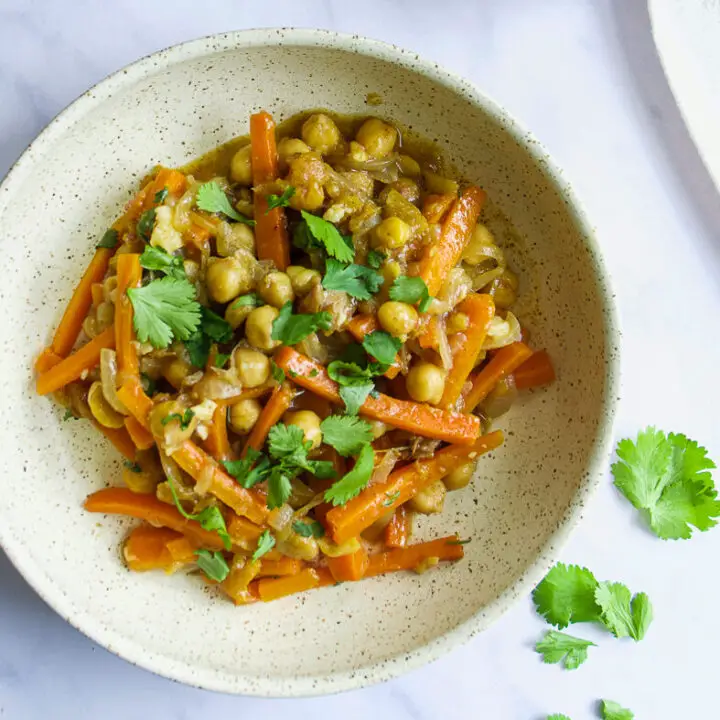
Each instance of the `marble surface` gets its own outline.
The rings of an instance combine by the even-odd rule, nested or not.
[[[720,458],[720,431],[714,407],[719,397],[714,371],[720,360],[713,309],[720,303],[720,200],[687,134],[655,55],[644,0],[368,0],[360,4],[331,0],[276,0],[272,3],[231,0],[176,0],[171,5],[133,0],[72,0],[0,0],[0,173],[5,172],[27,144],[59,110],[88,87],[135,58],[186,39],[230,29],[276,25],[315,26],[371,36],[411,48],[469,78],[533,130],[574,183],[597,229],[615,284],[624,331],[623,392],[616,430],[620,438],[647,424],[688,433]],[[260,700],[222,696],[178,685],[131,666],[97,646],[62,621],[32,592],[0,551],[0,716],[18,720],[41,718],[192,718],[222,716],[307,719],[448,720],[465,717],[492,720],[542,720],[551,712],[563,712],[575,720],[594,718],[598,698],[612,698],[633,709],[640,720],[712,717],[716,694],[714,652],[720,641],[720,626],[713,620],[720,586],[716,560],[720,547],[720,529],[677,543],[663,543],[642,530],[630,507],[616,493],[608,477],[562,555],[564,560],[588,565],[602,579],[622,580],[635,590],[646,590],[655,604],[656,620],[644,642],[617,641],[588,628],[586,636],[599,640],[588,663],[574,673],[543,665],[531,648],[544,627],[527,601],[519,604],[486,633],[432,665],[387,684],[339,696],[304,700]]]

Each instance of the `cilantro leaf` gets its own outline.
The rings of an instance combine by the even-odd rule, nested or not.
[[[285,345],[291,346],[300,342],[309,335],[319,329],[328,330],[331,326],[332,318],[329,312],[322,312],[311,314],[292,314],[292,302],[288,301],[282,307],[278,316],[273,322],[271,335],[273,340],[278,340]]]
[[[153,231],[156,217],[155,209],[149,209],[142,213],[139,218],[137,225],[137,233],[145,242],[149,242]]]
[[[287,502],[292,492],[291,478],[284,470],[281,466],[274,466],[271,471],[268,480],[268,486],[267,505],[270,510],[280,507]]]
[[[248,448],[248,452],[244,458],[238,460],[228,461],[222,461],[222,464],[231,476],[243,487],[248,489],[267,478],[270,471],[270,461],[266,456],[252,448]]]
[[[374,270],[358,264],[344,264],[332,258],[328,258],[326,262],[326,273],[323,278],[322,283],[324,289],[342,291],[360,300],[369,300],[374,293],[378,292],[383,282],[382,276]]]
[[[198,330],[185,341],[185,345],[188,351],[192,365],[203,369],[207,364],[212,340],[222,343],[231,342],[233,335],[232,326],[217,314],[201,305],[201,321]]]
[[[308,522],[300,520],[293,521],[292,527],[295,532],[302,537],[312,537],[319,538],[325,536],[325,531],[322,525],[318,521],[314,520]]]
[[[653,618],[652,606],[648,597],[645,593],[639,593],[632,597],[629,589],[622,583],[599,582],[595,595],[595,599],[602,612],[601,620],[610,632],[617,637],[631,637],[636,641],[642,640]]]
[[[383,507],[390,507],[397,501],[400,496],[400,490],[391,494],[385,493],[387,499],[383,501]],[[448,541],[448,544],[461,544],[457,541]]]
[[[327,502],[332,502],[333,506],[343,505],[356,496],[367,486],[374,469],[375,454],[371,445],[367,444],[362,447],[354,466],[343,478],[333,484],[325,493],[324,497]]]
[[[569,623],[600,621],[600,612],[595,599],[595,594],[598,584],[592,572],[577,565],[566,565],[558,562],[549,572],[533,592],[533,598],[537,611],[551,624],[564,629]]]
[[[190,361],[193,366],[199,368],[204,368],[207,364],[211,347],[211,338],[200,331],[196,331],[186,340],[184,344],[188,352]]]
[[[229,307],[232,309],[245,306],[252,307],[258,307],[264,304],[263,301],[257,293],[248,293],[250,294],[243,295],[234,300]]]
[[[273,194],[269,194],[267,197],[268,208],[265,214],[268,214],[272,209],[289,206],[289,200],[294,196],[296,189],[292,186],[288,186],[282,193],[281,195]]]
[[[118,246],[119,239],[119,235],[118,231],[113,228],[108,228],[110,229],[106,230],[101,239],[96,246],[96,248],[104,248],[113,249]]]
[[[353,416],[346,416],[331,415],[321,422],[320,428],[322,432],[323,442],[333,447],[341,455],[345,457],[356,455],[360,452],[363,446],[370,443],[373,438],[371,425],[365,421]]]
[[[546,632],[542,639],[538,641],[535,647],[536,652],[542,655],[543,662],[549,664],[562,663],[563,667],[568,670],[575,669],[587,660],[587,649],[592,646],[597,646],[593,642],[557,631],[551,630]]]
[[[270,429],[268,436],[268,447],[271,457],[277,460],[282,459],[293,458],[307,455],[307,449],[305,445],[304,434],[303,430],[299,427],[295,425],[287,425],[282,423],[278,423]]]
[[[285,379],[285,374],[282,368],[281,368],[271,359],[270,363],[271,369],[271,374],[274,380],[280,385]]]
[[[385,253],[375,250],[370,250],[367,255],[366,262],[369,267],[376,270],[379,269],[387,257]]]
[[[705,449],[682,434],[667,434],[650,427],[638,434],[635,443],[628,439],[620,441],[617,448],[619,461],[612,466],[615,485],[642,514],[655,534],[664,539],[688,539],[692,534],[691,525],[704,532],[718,523],[716,519],[720,514],[720,502],[709,470],[716,466],[708,457]]]
[[[248,218],[236,211],[231,204],[226,194],[219,184],[215,181],[210,181],[199,186],[197,193],[196,204],[199,209],[212,213],[221,213],[234,220],[250,226],[255,226],[255,221]]]
[[[179,280],[186,280],[187,278],[184,267],[183,259],[179,256],[172,255],[160,248],[149,245],[146,245],[139,259],[141,267],[149,270],[160,272],[168,276],[173,277]]]
[[[232,355],[223,353],[217,352],[215,356],[214,364],[216,368],[223,368],[231,356]]]
[[[369,395],[374,389],[374,385],[371,381],[362,385],[350,386],[343,386],[339,388],[339,394],[345,406],[345,411],[347,415],[353,416],[358,414],[360,409]]]
[[[142,472],[142,469],[138,463],[127,460],[123,462],[124,467],[125,467],[131,472],[138,474]]]
[[[377,330],[368,334],[363,338],[362,345],[368,354],[372,356],[381,363],[391,365],[395,360],[397,354],[402,346],[402,342],[385,331]]]
[[[272,549],[276,545],[276,540],[269,530],[265,530],[258,539],[258,544],[256,549],[252,556],[252,561],[256,561]]]
[[[212,552],[205,549],[200,549],[195,551],[198,566],[208,578],[217,582],[221,582],[225,580],[230,571],[226,561],[221,552],[217,551]]]
[[[567,715],[561,714],[554,714],[547,716],[547,720],[572,720]]]
[[[178,413],[170,413],[161,420],[161,425],[164,426],[174,420],[178,421],[182,430],[186,430],[190,424],[195,415],[194,410],[187,408],[182,415]]]
[[[70,408],[66,409],[62,419],[66,421],[70,419],[79,419],[73,412]]]
[[[201,311],[202,315],[201,326],[201,330],[213,340],[220,343],[226,343],[231,341],[233,336],[233,330],[231,325],[221,317],[206,307],[203,307]]]
[[[351,263],[354,258],[354,250],[347,243],[337,228],[330,222],[303,210],[301,213],[302,217],[306,224],[307,232],[324,247],[328,255],[344,263]]]
[[[629,710],[622,707],[616,702],[608,700],[602,700],[600,706],[600,711],[602,720],[634,720],[634,714]]]
[[[327,370],[330,377],[340,385],[339,393],[345,405],[347,415],[357,415],[360,408],[374,388],[372,377],[386,371],[386,366],[376,363],[363,368],[356,363],[337,359],[329,364]]]
[[[165,277],[140,288],[131,288],[126,291],[133,306],[133,322],[138,339],[142,342],[149,341],[155,348],[166,348],[174,337],[186,341],[198,327],[201,319],[201,307],[195,298],[195,289],[188,281]]]
[[[162,204],[168,196],[169,192],[167,187],[163,187],[160,191],[156,192],[154,196],[154,204]]]
[[[423,279],[419,277],[398,276],[395,280],[389,291],[389,295],[391,300],[412,304],[419,303],[418,308],[419,312],[426,312],[430,305],[433,299]]]

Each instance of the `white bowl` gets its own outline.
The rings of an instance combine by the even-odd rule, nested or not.
[[[179,681],[220,691],[269,696],[311,695],[349,689],[384,680],[433,659],[487,627],[518,598],[524,597],[550,566],[605,469],[617,390],[617,332],[610,290],[592,233],[575,197],[540,145],[500,108],[467,83],[410,52],[367,39],[309,30],[261,30],[226,34],[190,42],[150,56],[109,77],[70,106],[31,145],[0,187],[0,219],[5,275],[1,290],[0,420],[4,441],[1,465],[0,543],[29,583],[64,618],[99,643],[132,662]],[[520,272],[523,295],[519,315],[532,332],[532,344],[549,349],[558,369],[558,381],[548,389],[528,394],[501,423],[508,432],[506,445],[482,460],[474,486],[449,496],[443,516],[423,520],[421,536],[453,531],[472,539],[464,561],[423,575],[404,573],[312,592],[272,603],[237,608],[192,577],[129,573],[121,562],[118,546],[131,523],[82,511],[85,495],[108,484],[119,484],[120,464],[116,452],[85,422],[62,422],[59,408],[35,394],[32,361],[49,338],[95,244],[145,172],[155,164],[178,165],[247,130],[249,113],[264,107],[280,119],[315,106],[346,113],[384,115],[438,141],[466,176],[486,188],[494,204],[512,219],[520,237],[505,237],[510,263]],[[369,108],[366,93],[379,93],[385,104]]]

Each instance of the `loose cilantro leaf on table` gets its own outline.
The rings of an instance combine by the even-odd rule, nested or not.
[[[117,245],[119,241],[119,233],[113,228],[109,228],[104,234],[96,246],[96,248],[103,248],[114,249]]]
[[[180,256],[171,255],[163,249],[147,245],[140,256],[139,260],[142,267],[149,270],[163,273],[165,275],[180,280],[187,280],[183,260]]]
[[[276,540],[269,530],[265,530],[258,539],[258,544],[256,549],[252,556],[252,560],[256,561],[272,549],[276,545]]]
[[[328,290],[342,291],[360,300],[369,300],[373,294],[378,292],[383,282],[382,276],[374,270],[364,266],[355,264],[344,264],[332,258],[328,258],[326,264],[326,272],[322,281],[323,287]]]
[[[602,700],[600,704],[601,720],[634,720],[634,714],[629,710],[622,707],[616,702],[608,700]]]
[[[390,366],[395,360],[397,354],[402,346],[402,342],[385,331],[377,330],[367,334],[363,339],[362,345],[368,354],[372,356],[379,362]]]
[[[321,422],[320,428],[322,432],[323,442],[331,446],[341,455],[345,457],[356,455],[360,452],[363,446],[370,443],[373,438],[372,428],[369,423],[355,416],[344,415],[346,416],[331,415]]]
[[[663,432],[650,427],[638,434],[635,443],[628,439],[619,442],[617,450],[619,460],[611,467],[616,486],[641,513],[654,533],[662,539],[689,539],[692,534],[692,526],[704,532],[718,523],[716,519],[720,514],[720,502],[709,470],[716,467],[714,462],[707,457],[707,450],[683,435],[670,433],[666,436]]]
[[[423,279],[419,277],[398,276],[395,280],[390,288],[389,293],[391,300],[413,304],[418,303],[418,310],[421,312],[426,312],[430,305],[433,299]]]
[[[622,583],[600,582],[597,587],[595,595],[596,601],[602,612],[601,620],[608,630],[616,637],[631,637],[636,641],[642,640],[653,618],[653,610],[648,596],[644,593],[639,593],[632,597],[628,588]]]
[[[142,342],[150,342],[155,348],[166,348],[174,338],[186,341],[198,327],[201,320],[201,307],[195,298],[195,289],[189,282],[170,277],[165,277],[154,281],[143,287],[127,289],[127,294],[133,306],[133,322],[138,339]]]
[[[308,522],[300,520],[293,521],[292,527],[295,532],[302,537],[310,537],[319,538],[325,536],[325,531],[322,525],[317,521],[313,520]]]
[[[332,318],[329,312],[322,312],[311,314],[292,314],[292,302],[288,301],[282,307],[278,316],[273,322],[271,339],[277,340],[288,346],[294,345],[300,342],[309,335],[319,329],[328,330],[331,326]]]
[[[335,225],[321,218],[303,210],[301,213],[302,217],[305,222],[306,232],[320,244],[324,248],[328,255],[344,263],[351,263],[354,258],[354,250],[342,235]],[[306,238],[300,242],[308,242]]]
[[[354,466],[343,478],[333,484],[325,493],[324,497],[327,502],[332,502],[333,506],[343,505],[356,496],[367,486],[374,468],[375,453],[371,445],[367,444],[362,447]]]
[[[600,611],[595,600],[595,593],[598,583],[591,571],[576,565],[566,565],[558,562],[549,572],[533,592],[533,598],[538,612],[551,624],[561,628],[567,627],[569,623],[599,621]]]
[[[288,186],[282,193],[281,195],[273,194],[269,194],[267,197],[268,208],[266,214],[270,212],[272,209],[289,206],[290,197],[291,199],[297,190],[292,186]]]
[[[195,550],[198,566],[209,579],[218,582],[222,582],[226,578],[230,571],[226,561],[221,552],[217,551],[212,552],[205,549]]]
[[[547,720],[571,720],[568,715],[560,714],[554,714],[547,716]]]
[[[536,652],[542,655],[543,662],[549,664],[562,663],[564,668],[570,670],[575,669],[586,661],[588,648],[597,645],[590,641],[553,630],[546,632],[542,639],[538,641],[535,647]]]
[[[210,181],[199,186],[196,199],[196,204],[199,209],[212,213],[221,213],[234,220],[250,226],[255,226],[255,221],[248,218],[239,213],[231,204],[225,192],[216,181]]]
[[[143,239],[146,243],[150,241],[154,227],[156,216],[155,209],[149,209],[142,213],[137,224],[137,232],[141,239]]]

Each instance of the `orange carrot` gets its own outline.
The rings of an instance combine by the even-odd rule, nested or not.
[[[131,439],[136,447],[141,450],[147,450],[155,445],[155,440],[151,433],[133,416],[127,416],[124,421],[125,427]]]
[[[251,492],[240,485],[229,475],[206,453],[190,441],[186,441],[170,455],[181,467],[197,481],[205,477],[208,472],[212,473],[209,492],[233,509],[237,513],[257,524],[262,524],[267,516],[268,510],[256,494]]]
[[[532,351],[523,342],[515,342],[498,350],[488,362],[470,378],[473,385],[464,397],[464,408],[466,412],[472,412],[487,396],[500,381],[520,366],[532,355]]]
[[[92,284],[91,289],[92,305],[95,307],[99,306],[104,300],[104,286],[102,282],[97,282]]]
[[[459,304],[457,309],[468,316],[469,320],[468,328],[463,334],[464,341],[455,352],[453,358],[453,365],[446,378],[444,392],[440,403],[441,407],[448,408],[453,407],[460,396],[464,384],[475,366],[479,352],[480,352],[495,311],[495,307],[492,297],[486,294],[472,294],[466,298]]]
[[[327,562],[328,568],[336,582],[355,581],[362,579],[368,567],[369,561],[367,552],[362,547],[354,553],[338,557],[328,557]]]
[[[426,349],[439,348],[441,333],[443,329],[441,325],[445,322],[441,317],[434,315],[423,315],[421,319],[420,329],[417,335],[417,340],[421,347]]]
[[[457,468],[498,447],[503,441],[503,434],[498,430],[479,438],[472,446],[448,446],[438,451],[430,458],[418,460],[391,473],[386,481],[369,486],[343,506],[333,508],[327,515],[325,520],[335,542],[339,544],[359,535],[382,516],[401,506],[422,489]]]
[[[123,456],[132,461],[135,461],[136,451],[136,447],[128,432],[125,428],[108,428],[93,420],[92,423],[113,445]]]
[[[218,533],[204,530],[197,521],[185,519],[175,507],[161,501],[151,494],[142,494],[136,493],[127,488],[112,487],[101,490],[90,495],[85,502],[85,509],[90,512],[110,514],[118,514],[138,518],[155,525],[166,527],[181,533],[200,546],[221,551],[225,547]]]
[[[533,353],[531,357],[516,369],[513,374],[514,375],[515,385],[517,389],[527,389],[542,386],[552,383],[555,379],[555,373],[551,358],[546,350],[540,350]]]
[[[232,512],[227,523],[228,532],[232,540],[233,544],[248,550],[255,550],[257,546],[257,541],[264,529],[249,520]]]
[[[290,262],[290,248],[284,210],[280,208],[268,210],[267,198],[256,191],[254,201],[255,235],[258,259],[271,260],[279,270],[285,271]],[[275,134],[275,124],[271,115],[265,111],[251,115],[250,123],[251,152],[253,184],[258,185],[276,180],[278,172],[278,159]]]
[[[158,171],[153,179],[147,185],[147,191],[144,195],[142,202],[142,209],[145,210],[152,208],[155,203],[155,197],[158,192],[167,189],[170,195],[178,196],[185,190],[187,183],[187,178],[181,171],[173,169],[161,167]]]
[[[334,580],[328,570],[322,568],[314,569],[308,568],[294,575],[277,578],[268,578],[259,580],[251,584],[251,590],[256,592],[262,601],[267,602],[289,595],[324,586],[334,584]]]
[[[180,533],[165,527],[155,527],[148,525],[142,525],[133,529],[125,541],[123,548],[123,555],[129,569],[140,572],[158,569],[169,570],[177,562],[171,554],[167,544],[183,537]],[[187,562],[195,560],[193,555]]]
[[[202,251],[209,248],[210,239],[211,235],[210,231],[206,228],[196,224],[191,224],[190,228],[183,233],[183,241],[186,245],[189,244]]]
[[[283,557],[277,560],[270,560],[264,557],[261,561],[261,566],[257,577],[276,577],[296,575],[304,569],[305,563],[301,560],[288,557]]]
[[[447,442],[470,445],[476,441],[481,430],[479,417],[471,415],[442,410],[428,405],[393,398],[380,393],[376,397],[368,396],[361,408],[360,414],[378,420],[395,427],[427,437],[439,439]],[[282,347],[276,352],[274,359],[277,365],[283,369],[293,382],[321,396],[338,405],[342,404],[337,384],[330,379],[324,367],[289,347]]]
[[[38,394],[43,395],[53,392],[80,378],[85,370],[89,370],[98,365],[100,358],[100,353],[103,348],[115,348],[115,328],[111,326],[104,331],[74,353],[61,361],[42,374],[38,376],[36,385]]]
[[[149,428],[148,416],[153,406],[153,402],[145,393],[139,378],[127,378],[122,387],[116,392],[119,400],[144,428]]]
[[[439,240],[426,246],[420,261],[419,274],[427,285],[430,295],[435,296],[443,285],[450,270],[456,266],[470,238],[486,196],[485,192],[477,187],[470,185],[454,203],[443,223]]]
[[[175,539],[168,541],[165,545],[174,563],[188,563],[196,561],[195,547],[189,539],[183,535],[181,535]]]
[[[270,430],[281,418],[292,402],[295,392],[289,384],[283,383],[275,388],[271,396],[263,408],[257,421],[251,431],[242,452],[243,458],[247,453],[249,448],[259,451],[263,446]]]
[[[142,268],[140,264],[140,256],[136,254],[125,253],[118,256],[117,263],[117,282],[115,312],[115,330],[117,361],[117,383],[122,386],[127,378],[137,376],[139,372],[139,366],[136,348],[134,344],[135,336],[133,328],[133,308],[127,293],[128,289],[136,288],[140,284],[142,273]]]
[[[401,505],[395,512],[390,522],[386,527],[384,537],[386,546],[393,548],[403,547],[407,546],[411,534],[412,526],[412,513],[406,509],[406,505]]]
[[[402,570],[411,570],[417,567],[424,560],[431,558],[437,558],[441,560],[457,560],[464,557],[464,550],[457,535],[453,535],[427,542],[415,544],[402,548],[395,549],[374,555],[370,559],[369,566],[366,572],[366,577]]]
[[[457,200],[457,196],[453,194],[431,194],[426,196],[423,202],[422,213],[429,223],[439,223],[454,201]]]
[[[212,422],[209,428],[208,438],[205,442],[205,446],[209,453],[218,461],[227,460],[231,460],[232,452],[228,438],[227,425],[227,408],[219,405],[214,412]]]
[[[370,313],[366,314],[357,314],[351,319],[346,328],[358,342],[362,342],[365,336],[381,328],[376,316]],[[397,376],[400,371],[400,366],[396,356],[395,361],[384,374],[385,377],[391,379]]]
[[[233,396],[225,398],[218,398],[215,401],[218,406],[226,406],[233,405],[242,400],[259,398],[270,393],[274,388],[274,384],[268,384],[258,387],[245,389]]]
[[[254,602],[258,600],[257,594],[250,589],[250,584],[257,576],[260,570],[261,564],[259,560],[252,562],[249,558],[245,559],[236,558],[230,566],[230,572],[220,586],[225,593],[231,598],[236,605],[243,605]]]

